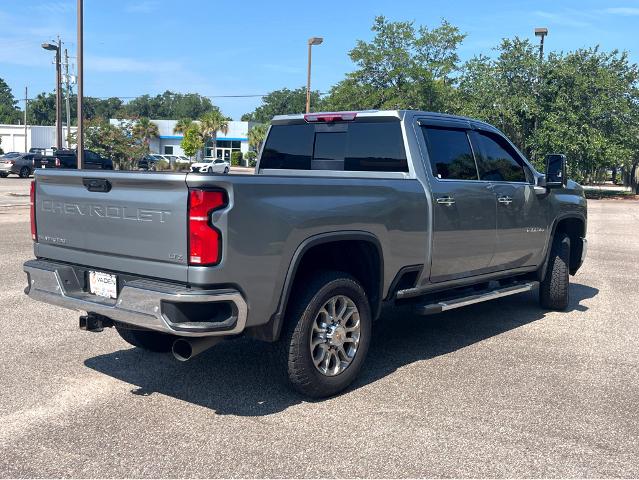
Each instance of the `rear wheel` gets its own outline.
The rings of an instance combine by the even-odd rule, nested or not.
[[[224,174],[228,174],[229,172],[229,167],[226,167],[224,170]]]
[[[30,176],[31,172],[29,168],[25,166],[20,169],[19,176],[21,178],[27,178]]]
[[[1,173],[0,174],[0,178],[7,178],[8,174],[3,172]]]
[[[155,352],[166,352],[170,351],[175,337],[171,335],[153,331],[143,330],[135,330],[115,325],[116,330],[123,340],[136,347]]]
[[[539,291],[540,297],[540,302],[543,307],[554,310],[564,310],[568,307],[569,299],[569,271],[570,249],[570,238],[565,233],[557,233],[554,237],[547,268],[545,276],[540,285]]]
[[[331,396],[347,388],[357,376],[363,365],[370,342],[372,321],[369,303],[365,292],[361,285],[350,275],[339,272],[329,272],[319,276],[299,291],[289,311],[283,342],[288,378],[294,388],[304,395],[316,398]]]

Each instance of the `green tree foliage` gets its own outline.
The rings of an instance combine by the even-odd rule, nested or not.
[[[216,135],[218,130],[227,135],[229,126],[229,118],[225,117],[217,108],[204,114],[199,121],[199,126],[205,145],[210,142],[214,147],[216,140]]]
[[[155,96],[143,95],[132,100],[123,107],[123,115],[129,118],[144,117],[156,119],[198,118],[207,113],[218,109],[212,104],[211,100],[198,94],[191,93],[187,94],[176,93],[167,90],[163,93]]]
[[[306,106],[306,87],[301,87],[293,90],[286,88],[270,92],[269,94],[262,98],[262,104],[256,108],[253,112],[245,114],[240,118],[244,121],[252,121],[262,123],[269,123],[274,116],[288,114],[304,113]],[[313,111],[317,111],[317,107],[320,103],[320,95],[319,91],[311,91],[311,107]]]
[[[182,118],[177,121],[175,126],[173,130],[174,133],[179,133],[183,134],[193,125],[193,121],[189,118]]]
[[[159,136],[159,131],[158,126],[147,118],[143,117],[138,120],[134,122],[131,131],[133,137],[141,141],[144,146],[145,153],[148,153],[151,139]]]
[[[29,101],[28,114],[28,123],[32,125],[55,125],[55,93],[40,93],[33,99]],[[96,119],[107,120],[113,118],[119,118],[122,111],[123,102],[117,98],[100,99],[92,97],[84,97],[84,118],[89,121]],[[69,98],[70,108],[70,122],[73,127],[77,124],[77,96],[73,94]],[[63,104],[63,122],[66,123],[66,118]]]
[[[252,126],[248,132],[248,139],[249,145],[253,148],[258,151],[260,150],[265,139],[268,128],[268,123],[261,123]]]
[[[7,83],[0,77],[0,124],[13,124],[18,123],[21,117],[21,113],[17,106],[17,101]]]
[[[112,125],[107,121],[103,119],[94,119],[87,121],[85,133],[85,148],[89,149],[111,159],[119,170],[130,170],[135,168],[138,159],[145,155],[148,150],[146,145],[132,133],[137,125],[132,121],[126,121],[122,122],[118,125]],[[76,136],[73,131],[69,136],[72,143],[76,142]]]
[[[619,166],[631,167],[639,158],[639,67],[630,63],[627,54],[616,51],[605,53],[596,48],[589,48],[567,53],[551,54],[543,66],[539,95],[540,125],[534,134],[533,142],[538,158],[542,153],[557,152],[567,154],[572,174],[582,177],[587,181],[595,181],[602,170]]]
[[[354,49],[348,53],[357,68],[342,81],[332,88],[329,95],[322,104],[323,110],[380,109],[417,109],[446,111],[450,103],[449,99],[454,94],[453,77],[458,68],[459,60],[457,48],[466,36],[445,20],[437,27],[429,30],[426,26],[415,27],[414,22],[389,22],[382,15],[375,19],[372,29],[375,35],[371,42],[358,41]]]
[[[198,123],[193,123],[183,132],[183,138],[181,142],[181,147],[184,152],[188,157],[192,157],[196,155],[198,151],[202,150],[205,144],[203,136]]]

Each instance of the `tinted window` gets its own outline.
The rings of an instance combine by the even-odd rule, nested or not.
[[[312,125],[303,124],[299,125],[276,125],[271,127],[264,149],[261,159],[261,168],[270,169],[300,169],[307,170],[311,168],[311,161],[314,137],[314,129]]]
[[[399,122],[380,122],[376,123],[356,123],[350,124],[348,130],[349,140],[344,169],[352,171],[394,171],[407,172],[408,168],[403,139]]]
[[[468,137],[465,131],[430,127],[422,127],[427,146],[432,169],[434,176],[441,179],[476,180],[478,179],[477,169]]]
[[[312,165],[312,170],[344,170],[344,161],[348,137],[346,132],[335,132],[329,133],[323,132],[319,132],[315,134],[315,141]]]
[[[477,132],[474,136],[478,145],[478,165],[481,179],[493,181],[526,182],[526,176],[523,168],[516,158],[517,155],[509,144],[502,138],[497,135],[488,134]]]
[[[347,124],[337,132],[325,132],[322,124],[309,124],[273,126],[267,139],[261,161],[261,168],[367,171],[409,171],[399,122],[354,122]]]

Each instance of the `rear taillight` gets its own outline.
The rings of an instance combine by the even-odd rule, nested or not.
[[[194,265],[213,265],[219,263],[221,259],[222,249],[222,239],[221,232],[211,224],[210,213],[226,206],[226,197],[225,192],[219,191],[189,190],[189,203],[188,207],[189,215],[189,230],[188,234],[189,244],[189,264]]]
[[[304,114],[304,120],[309,123],[324,122],[347,121],[351,121],[356,119],[357,113],[355,112],[336,112],[332,113],[328,113]]]
[[[56,167],[60,167],[61,163],[60,165],[60,159],[56,157],[55,160],[55,165]]]
[[[37,241],[36,219],[35,216],[35,181],[32,181],[30,188],[30,216],[31,232],[32,240]]]

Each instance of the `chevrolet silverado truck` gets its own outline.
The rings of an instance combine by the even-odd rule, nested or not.
[[[31,228],[36,258],[23,264],[29,281],[25,292],[33,299],[80,311],[80,328],[95,332],[113,326],[122,338],[138,348],[172,353],[184,361],[224,339],[245,336],[281,344],[283,365],[294,388],[306,395],[320,398],[341,392],[354,380],[365,360],[374,324],[383,308],[403,305],[424,316],[538,288],[543,308],[562,310],[569,305],[569,274],[576,274],[586,255],[586,202],[582,187],[567,178],[564,155],[548,155],[545,174],[539,173],[499,130],[479,120],[417,111],[366,111],[282,116],[274,117],[253,175],[220,175],[185,173],[37,170],[31,192]]]

